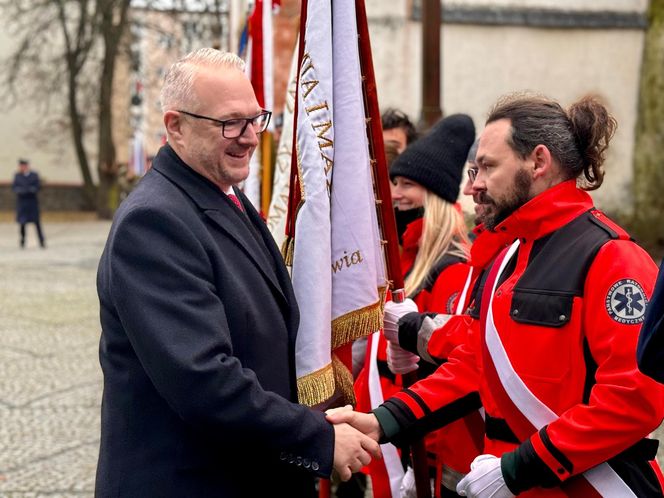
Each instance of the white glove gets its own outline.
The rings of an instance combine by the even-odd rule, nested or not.
[[[411,312],[417,312],[418,310],[417,306],[412,299],[406,298],[403,302],[399,303],[389,301],[385,303],[384,312],[384,323],[383,328],[386,339],[391,342],[398,344],[398,323],[400,318],[404,315]]]
[[[477,456],[470,465],[471,470],[457,485],[457,493],[461,496],[466,496],[470,498],[514,498],[515,496],[509,489],[505,483],[501,469],[501,459],[493,455],[485,454]]]
[[[399,494],[399,498],[417,498],[417,491],[416,484],[413,467],[408,466],[400,485]],[[434,489],[435,485],[434,479],[430,479],[430,497],[435,495]]]
[[[414,471],[412,467],[408,466],[407,470],[403,477],[400,485],[399,494],[399,498],[417,498],[416,484],[415,481]]]
[[[405,374],[418,369],[419,356],[405,350],[393,342],[387,342],[387,361],[390,371],[396,374]]]

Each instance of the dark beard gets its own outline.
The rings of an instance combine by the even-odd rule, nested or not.
[[[482,220],[486,228],[492,231],[503,221],[524,204],[530,200],[530,191],[532,180],[528,173],[522,169],[515,174],[514,185],[511,194],[508,198],[498,204],[485,192],[479,193],[479,199],[481,203],[493,205],[493,212],[486,213],[482,216]]]

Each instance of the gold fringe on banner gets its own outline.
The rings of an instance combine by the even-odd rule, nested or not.
[[[384,299],[386,290],[385,286],[378,289],[379,296],[379,300],[363,308],[355,310],[338,317],[332,321],[332,339],[331,344],[333,350],[343,345],[370,334],[382,328],[383,324],[383,319]]]
[[[334,354],[332,356],[332,362],[334,373],[334,377],[336,384],[337,392],[340,393],[343,399],[343,405],[350,404],[354,407],[356,403],[355,395],[353,387],[353,382],[354,384],[352,373],[340,359]]]
[[[303,377],[297,379],[298,399],[301,404],[308,406],[314,406],[322,403],[333,397],[335,390],[335,381],[336,375],[332,364],[329,364],[324,367]],[[352,388],[352,374],[351,376],[351,390]]]

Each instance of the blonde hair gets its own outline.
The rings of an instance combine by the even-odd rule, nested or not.
[[[201,67],[235,69],[245,72],[245,62],[235,54],[228,52],[224,52],[211,48],[201,48],[187,55],[173,64],[166,73],[161,91],[160,99],[162,112],[187,108],[191,111],[197,110],[199,106],[198,98],[193,90],[194,79],[197,72]]]
[[[423,228],[418,250],[413,266],[405,280],[405,287],[406,295],[411,296],[415,295],[421,288],[425,287],[427,278],[435,264],[445,255],[455,256],[468,261],[470,243],[466,231],[466,227],[462,215],[455,206],[429,191],[425,192]]]

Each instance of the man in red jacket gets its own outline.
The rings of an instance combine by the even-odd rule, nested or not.
[[[622,229],[597,210],[585,190],[597,189],[602,184],[604,155],[616,123],[601,103],[587,96],[564,111],[557,102],[541,97],[520,95],[502,99],[490,114],[479,144],[473,187],[483,225],[492,235],[488,249],[477,253],[490,262],[472,261],[473,265],[487,267],[474,289],[474,301],[465,316],[432,318],[444,332],[459,328],[469,333],[467,343],[455,349],[436,373],[387,400],[369,415],[343,410],[328,416],[332,422],[349,422],[373,437],[393,441],[414,437],[476,409],[480,401],[486,412],[485,454],[478,457],[456,489],[459,495],[480,498],[591,496],[662,497],[657,468],[652,465],[658,443],[645,438],[664,418],[664,387],[637,371],[635,346],[658,269],[650,258]],[[400,345],[414,352],[431,355],[438,330],[424,338],[407,314],[397,336]]]

